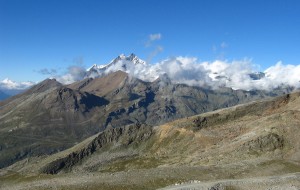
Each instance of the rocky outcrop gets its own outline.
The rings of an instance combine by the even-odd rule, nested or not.
[[[126,146],[142,143],[140,142],[145,141],[151,137],[153,133],[152,127],[147,125],[141,124],[134,124],[136,125],[125,126],[127,127],[111,128],[106,130],[101,133],[90,143],[85,147],[66,156],[67,157],[60,158],[52,162],[41,169],[42,173],[52,174],[56,174],[62,170],[71,168],[73,166],[78,163],[83,159],[89,156],[98,150],[106,146],[121,146],[128,147]]]
[[[226,188],[224,187],[225,186],[220,183],[218,183],[214,185],[211,187],[207,189],[210,190],[226,190]]]
[[[262,152],[273,151],[277,149],[282,149],[284,146],[284,141],[283,137],[275,133],[269,133],[269,134],[262,136],[257,137],[257,138],[250,141],[244,144],[243,143],[242,149],[245,149],[251,152],[255,152],[257,153]]]
[[[54,110],[57,112],[74,112],[78,111],[82,113],[87,112],[93,108],[96,107],[100,107],[108,104],[110,102],[109,101],[101,97],[86,92],[82,92],[68,88],[64,87],[62,87],[52,92],[42,100],[42,105],[45,105],[46,110],[47,109]]]

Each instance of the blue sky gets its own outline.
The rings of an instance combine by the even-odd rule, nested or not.
[[[67,67],[76,64],[82,64],[85,68],[95,64],[104,64],[122,53],[129,54],[133,52],[141,58],[154,63],[172,56],[189,56],[196,57],[202,61],[213,61],[217,59],[234,60],[249,58],[263,70],[281,60],[285,64],[300,65],[300,1],[294,0],[259,0],[174,0],[170,1],[164,0],[129,0],[125,1],[119,0],[19,0],[0,0],[0,81],[7,77],[16,81],[39,81],[47,77],[39,72],[44,69],[55,70],[59,73],[65,72]],[[150,43],[149,39],[151,34],[161,35]],[[154,52],[158,53],[150,60]]]

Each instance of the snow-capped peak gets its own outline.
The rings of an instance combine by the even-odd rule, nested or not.
[[[87,71],[97,68],[99,66],[97,64],[93,64],[92,66],[87,69]]]
[[[134,54],[133,53],[127,58],[135,64],[139,64],[146,65],[146,62],[140,59]]]
[[[146,62],[138,58],[135,54],[131,53],[129,56],[123,55],[125,54],[120,54],[117,58],[113,59],[108,65],[117,63],[119,61],[123,61],[121,60],[133,62],[136,66],[136,64],[141,64],[145,65],[146,63]]]
[[[114,59],[108,64],[104,65],[99,65],[95,64],[91,67],[87,69],[87,76],[85,77],[91,77],[93,78],[101,76],[105,73],[114,71],[121,70],[126,72],[128,68],[131,68],[140,65],[146,65],[146,62],[137,57],[135,54],[132,53],[128,56],[121,54]]]
[[[120,54],[118,57],[121,59],[125,59],[126,58],[125,54]]]

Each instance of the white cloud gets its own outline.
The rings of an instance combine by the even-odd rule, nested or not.
[[[156,34],[151,34],[149,35],[147,40],[145,44],[145,47],[149,47],[153,45],[151,44],[155,41],[157,41],[161,39],[162,37],[163,36],[159,33],[154,33]]]
[[[197,59],[193,57],[177,57],[169,59],[168,59],[158,64],[159,70],[160,70],[160,74],[166,73],[173,82],[178,83],[184,83],[190,85],[202,86],[211,82],[212,81],[206,73],[205,67],[201,64],[197,64]]]
[[[150,42],[151,41],[160,40],[162,36],[160,33],[155,33],[157,34],[150,34],[149,37]]]
[[[287,84],[294,87],[299,88],[300,86],[300,65],[284,65],[280,60],[276,65],[272,66],[265,70],[266,75],[266,79],[268,79],[269,80],[265,82],[265,88],[275,88],[281,85],[282,84]]]
[[[9,90],[22,90],[28,88],[36,83],[28,81],[26,82],[19,82],[13,81],[7,78],[1,81],[0,82],[0,89]]]
[[[257,89],[270,90],[285,85],[297,88],[300,88],[300,65],[286,65],[280,61],[274,65],[268,68],[264,71],[265,77],[254,80],[251,78],[251,74],[258,72],[257,67],[250,59],[247,59],[231,61],[218,60],[205,62],[200,62],[196,57],[184,57],[180,56],[178,57],[169,58],[155,64],[134,64],[127,60],[121,60],[106,70],[104,74],[120,70],[127,72],[131,76],[138,78],[142,80],[151,82],[155,80],[160,76],[167,74],[170,79],[175,83],[182,83],[197,86],[209,86],[213,88],[217,88],[221,86],[229,87],[235,89],[252,90]],[[80,66],[71,66],[65,75],[54,77],[60,82],[64,84],[69,84],[83,79],[86,77],[98,77],[96,76],[88,76],[88,73],[86,69]],[[0,89],[13,90],[23,90],[35,84],[34,82],[16,82],[9,79],[0,80]]]
[[[161,39],[162,37],[163,36],[159,33],[155,33],[157,34],[150,34],[148,37],[148,41],[145,43],[145,47],[149,47],[148,48],[153,46],[153,42]],[[163,47],[160,45],[156,45],[152,51],[153,52],[150,52],[148,57],[146,61],[147,63],[151,63],[153,58],[159,53],[163,51]]]
[[[68,72],[64,75],[55,77],[58,81],[64,84],[69,84],[83,79],[86,75],[86,69],[80,66],[71,66],[68,68]]]
[[[296,88],[300,88],[300,65],[285,65],[281,62],[279,62],[273,66],[270,67],[264,71],[265,77],[254,80],[251,77],[252,74],[258,73],[257,66],[249,59],[230,61],[217,60],[209,62],[200,62],[196,57],[178,57],[169,58],[155,64],[138,64],[136,65],[126,60],[120,60],[114,65],[108,68],[105,72],[105,74],[120,70],[127,72],[131,76],[138,78],[142,80],[151,82],[155,80],[160,76],[167,74],[170,79],[174,82],[197,86],[209,86],[213,88],[217,88],[221,86],[229,87],[235,89],[252,90],[256,89],[271,90],[283,85],[288,85]],[[85,69],[81,67],[70,67],[68,73],[58,78],[58,81],[67,84],[80,80],[86,77],[87,73]]]

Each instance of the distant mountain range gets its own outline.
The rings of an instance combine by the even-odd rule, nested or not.
[[[0,139],[0,167],[4,167],[28,156],[47,154],[59,151],[72,146],[78,142],[94,134],[107,128],[123,126],[142,123],[153,126],[161,124],[179,118],[188,117],[193,115],[231,106],[238,104],[269,97],[285,94],[287,90],[278,89],[271,92],[265,91],[252,91],[234,90],[224,87],[216,89],[201,87],[190,86],[183,84],[174,84],[167,75],[162,75],[153,82],[146,82],[133,77],[122,71],[116,71],[98,78],[88,78],[65,86],[54,79],[48,79],[34,86],[28,90],[22,93],[0,102],[0,136],[5,137]]]
[[[94,65],[88,69],[75,68],[74,76],[68,75],[73,83],[63,84],[57,79],[47,79],[16,95],[7,98],[6,93],[0,93],[0,116],[0,189],[77,189],[156,189],[173,184],[177,185],[166,189],[187,189],[187,181],[192,189],[274,189],[293,189],[300,187],[300,153],[299,135],[300,131],[300,92],[289,93],[296,89],[298,85],[290,86],[278,79],[280,86],[272,85],[274,74],[260,72],[240,71],[240,67],[223,69],[217,71],[222,64],[210,65],[191,64],[182,58],[178,58],[150,66],[133,54],[130,56],[121,55],[106,65]],[[222,180],[217,183],[201,184],[208,180]],[[9,86],[19,86],[7,79]],[[242,90],[234,87],[245,87],[251,90]],[[252,88],[256,85],[268,88]],[[234,182],[237,178],[246,178]],[[267,179],[261,176],[272,176]]]
[[[134,54],[133,53],[126,57],[123,53],[114,59],[109,63],[104,65],[100,65],[94,64],[92,67],[88,68],[86,73],[85,78],[97,78],[119,70],[122,71],[126,72],[130,74],[134,74],[131,72],[140,72],[139,69],[148,70],[152,69],[153,71],[144,71],[146,73],[150,73],[155,76],[151,77],[144,77],[148,79],[147,81],[153,82],[155,80],[160,76],[166,74],[160,67],[155,68],[154,71],[152,67],[147,67],[148,65],[145,61],[141,59]],[[231,76],[227,76],[221,73],[213,72],[209,74],[210,78],[214,81],[218,81],[222,79],[229,80]],[[265,73],[261,72],[254,72],[248,74],[251,79],[254,80],[259,80],[265,77]]]
[[[223,65],[220,63],[216,63],[216,65],[190,63],[182,57],[176,58],[172,60],[166,60],[156,64],[148,64],[133,53],[128,56],[121,54],[107,64],[101,65],[94,64],[94,65],[85,70],[81,70],[78,74],[77,72],[70,74],[71,78],[64,76],[56,76],[57,80],[64,84],[67,84],[84,80],[93,79],[105,76],[113,72],[122,71],[126,73],[131,77],[139,79],[145,82],[153,82],[162,77],[167,76],[170,81],[175,84],[186,84],[190,86],[196,86],[206,88],[213,88],[226,87],[235,89],[250,90],[265,90],[272,91],[275,89],[288,89],[288,91],[295,90],[298,85],[290,85],[283,82],[278,83],[279,80],[273,84],[274,76],[270,76],[270,74],[262,72],[241,71],[238,69],[231,70],[230,67],[237,67],[234,65]],[[28,82],[17,83],[8,79],[4,79],[0,84],[0,91],[1,91],[9,96],[12,96],[20,93],[36,83]],[[9,84],[9,88],[5,87]],[[8,96],[3,96],[2,99]],[[77,76],[71,76],[73,75],[79,75]]]
[[[10,96],[13,96],[25,91],[27,89],[37,83],[31,82],[16,82],[11,80],[7,78],[1,81],[0,82],[0,92],[1,92],[7,95],[3,97],[5,97],[6,98]],[[0,99],[1,100],[5,99],[3,98],[4,99]]]
[[[0,168],[11,164],[18,160],[34,155],[49,154],[65,149],[98,132],[108,128],[113,128],[135,124],[145,124],[154,126],[180,118],[188,117],[193,115],[228,107],[247,102],[285,94],[294,89],[287,88],[278,88],[271,91],[257,90],[235,90],[225,87],[212,88],[211,86],[190,86],[186,84],[174,83],[166,73],[161,73],[154,81],[145,81],[135,77],[129,73],[142,66],[146,68],[146,63],[133,54],[128,57],[121,55],[108,64],[100,66],[94,65],[86,71],[87,75],[84,79],[65,86],[54,79],[47,79],[33,86],[24,92],[0,102],[0,138],[0,162]],[[253,73],[250,77],[254,80],[264,77],[264,73]],[[215,74],[215,78],[222,77]]]
[[[1,101],[10,97],[18,94],[22,92],[24,92],[24,90],[12,89],[1,89],[0,87],[0,101]]]
[[[9,95],[1,91],[0,92],[0,101],[5,99],[9,97]]]

